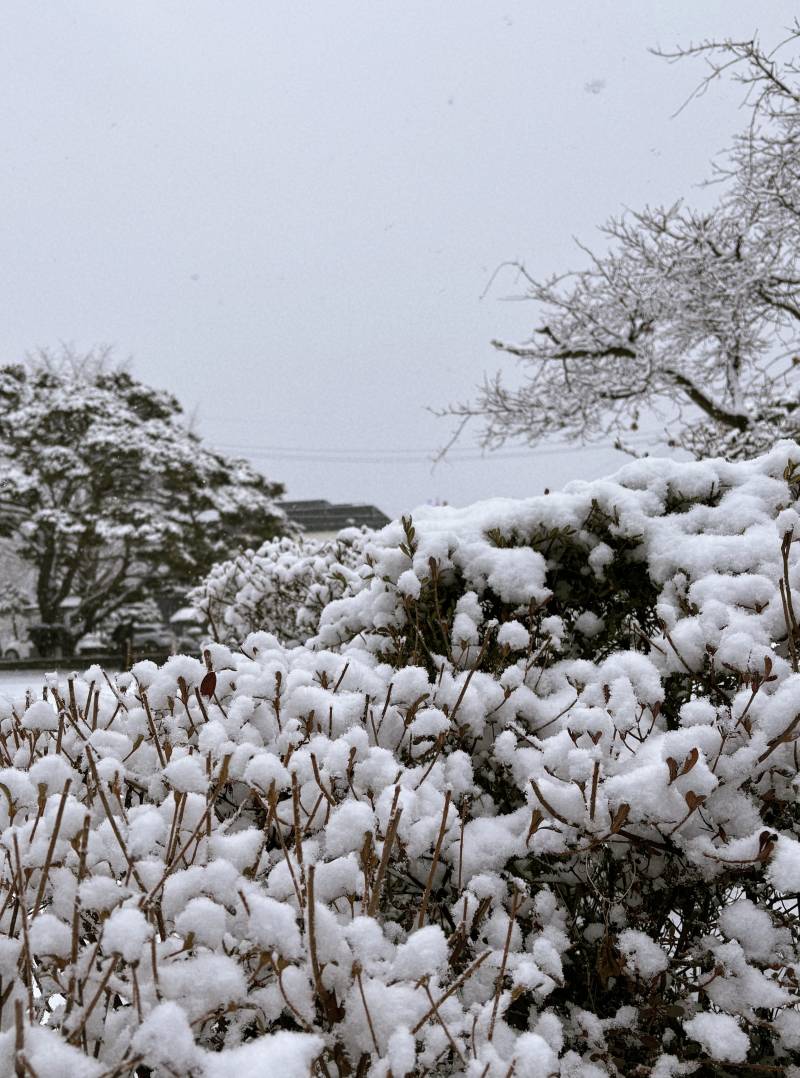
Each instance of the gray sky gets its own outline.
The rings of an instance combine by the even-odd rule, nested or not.
[[[624,460],[612,450],[552,449],[465,457],[431,471],[424,455],[446,440],[450,426],[425,410],[467,396],[485,373],[510,362],[492,351],[490,338],[522,339],[532,328],[533,308],[502,300],[516,291],[513,276],[503,273],[480,299],[497,264],[518,258],[536,275],[573,265],[572,235],[593,242],[595,227],[623,206],[709,195],[691,189],[708,174],[708,160],[743,122],[736,89],[722,85],[671,119],[702,73],[698,66],[665,64],[646,48],[727,34],[777,40],[796,8],[782,0],[758,7],[748,0],[574,0],[402,0],[183,0],[137,0],[132,4],[94,0],[4,0],[0,14],[0,362],[14,361],[36,345],[112,343],[142,380],[174,391],[211,444],[239,448],[292,496],[371,501],[393,514],[435,497],[459,504],[496,494],[522,496],[611,470]]]

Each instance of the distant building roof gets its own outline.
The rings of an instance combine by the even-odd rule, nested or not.
[[[308,532],[337,532],[348,527],[366,527],[378,530],[390,522],[390,518],[376,507],[371,505],[350,503],[333,504],[324,499],[285,501],[279,503],[290,519]]]

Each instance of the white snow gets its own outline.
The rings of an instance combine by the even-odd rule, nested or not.
[[[185,696],[177,678],[197,687],[206,666],[184,657],[99,687],[96,728],[58,713],[56,702],[0,702],[0,841],[5,888],[16,888],[18,847],[27,894],[26,929],[37,980],[30,1051],[57,1044],[40,1073],[107,1073],[130,1050],[155,1074],[306,1073],[321,1052],[330,1070],[335,1048],[379,1078],[430,1069],[461,1076],[601,1076],[618,1039],[654,1027],[662,1047],[631,1049],[658,1076],[676,1078],[699,1049],[716,1065],[746,1060],[752,1020],[776,1059],[798,1050],[797,990],[785,971],[800,965],[790,924],[800,880],[800,843],[790,824],[797,796],[795,753],[800,696],[778,583],[785,569],[775,520],[798,499],[786,465],[800,464],[798,446],[785,444],[749,464],[637,462],[612,479],[544,498],[420,512],[410,559],[401,527],[359,538],[361,558],[327,591],[326,574],[342,563],[333,553],[301,552],[281,541],[234,570],[230,642],[245,624],[243,591],[265,586],[269,606],[291,576],[293,616],[305,612],[290,646],[266,631],[210,649],[217,678],[214,697]],[[120,1006],[95,1006],[86,1031],[98,1059],[67,1045],[62,999],[75,937],[83,999],[120,999]],[[0,975],[28,1007],[21,919],[8,907],[0,946]],[[603,590],[613,561],[615,577],[647,571],[653,590],[636,632],[619,611],[626,598]],[[623,998],[616,1015],[586,1011],[585,978],[598,993],[606,970]],[[670,898],[676,879],[693,895],[707,887],[712,909],[696,926]],[[701,1003],[685,982],[687,960],[708,971]],[[541,536],[568,536],[575,549],[536,550]],[[788,551],[791,588],[800,588],[800,543]],[[75,699],[85,708],[90,685],[78,676]],[[8,1031],[0,1036],[0,1072],[10,1057]],[[442,624],[433,605],[433,556]]]
[[[683,1023],[685,1031],[692,1039],[697,1041],[710,1057],[719,1062],[741,1063],[745,1061],[749,1047],[749,1039],[733,1017],[726,1014],[706,1012],[697,1015]]]
[[[114,909],[104,925],[103,932],[103,947],[106,953],[121,955],[126,962],[135,963],[141,958],[143,947],[153,934],[153,928],[140,910],[134,908]]]

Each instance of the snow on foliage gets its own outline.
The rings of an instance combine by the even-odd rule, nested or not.
[[[0,819],[4,892],[0,946],[0,1070],[40,1076],[282,1074],[574,1078],[738,1074],[745,1062],[788,1075],[800,1049],[798,739],[800,732],[800,633],[795,616],[800,581],[800,447],[787,441],[751,463],[638,461],[606,481],[574,484],[560,495],[423,511],[368,538],[351,588],[324,608],[313,640],[292,648],[264,631],[250,634],[237,651],[211,642],[203,662],[178,656],[160,668],[145,662],[111,681],[96,667],[45,695],[57,722],[43,722],[41,701],[4,704],[0,721]]]
[[[302,643],[315,633],[320,614],[327,604],[357,582],[367,531],[351,528],[343,530],[334,540],[316,540],[306,537],[287,537],[269,540],[255,551],[248,550],[229,560],[215,565],[206,579],[188,595],[188,600],[207,621],[216,640],[228,644],[240,643],[249,633],[260,630],[271,631],[287,644]]]

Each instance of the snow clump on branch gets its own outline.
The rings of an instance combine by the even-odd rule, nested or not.
[[[332,540],[317,540],[307,537],[286,537],[269,540],[256,550],[249,549],[226,561],[215,565],[204,581],[188,594],[188,601],[208,623],[215,640],[230,645],[238,644],[251,632],[267,629],[288,645],[303,643],[315,633],[321,612],[332,599],[341,597],[347,589],[357,588],[363,548],[369,533],[367,529],[347,528]]]
[[[56,722],[43,722],[41,701],[7,703],[0,719],[0,839],[5,900],[0,911],[0,1072],[23,1066],[39,1075],[248,1074],[577,1078],[735,1074],[748,1061],[789,1075],[800,1050],[800,920],[800,820],[798,816],[800,447],[787,441],[753,462],[636,461],[612,478],[526,501],[495,500],[465,509],[427,509],[365,540],[357,588],[326,605],[310,643],[289,648],[267,632],[251,633],[237,652],[209,643],[204,662],[177,656],[160,668],[145,662],[109,681],[96,666],[46,698]]]

